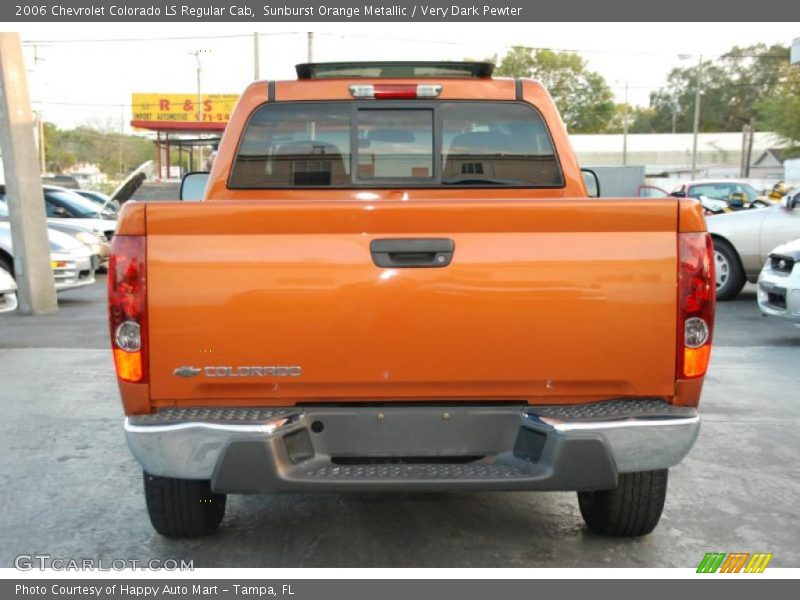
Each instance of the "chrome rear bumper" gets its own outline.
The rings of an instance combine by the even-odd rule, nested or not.
[[[658,399],[630,399],[582,405],[560,406],[457,405],[329,406],[322,405],[276,409],[222,408],[167,409],[155,414],[129,417],[124,421],[128,444],[145,471],[157,476],[211,480],[214,491],[234,493],[259,493],[284,491],[453,490],[484,489],[511,490],[586,490],[615,488],[618,473],[670,468],[680,462],[693,446],[699,430],[699,416],[694,408],[674,407]]]

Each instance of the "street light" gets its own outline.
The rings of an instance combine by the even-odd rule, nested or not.
[[[188,54],[195,56],[196,62],[197,98],[196,103],[196,119],[198,124],[202,122],[202,109],[201,86],[201,74],[202,70],[201,55],[211,52],[207,49],[198,49]],[[202,145],[198,145],[198,161],[201,169],[203,162],[203,154]],[[168,166],[168,174],[169,172],[169,164]]]
[[[695,105],[694,113],[692,163],[691,170],[691,178],[695,180],[697,171],[697,150],[699,127],[702,77],[703,60],[700,54],[698,61],[696,76]],[[683,54],[679,54],[679,59],[684,60],[691,58],[691,55]]]
[[[202,70],[201,55],[211,51],[207,49],[198,49],[190,53],[188,53],[196,58],[196,70],[197,92],[196,118],[199,123],[202,119],[201,83],[201,74]]]

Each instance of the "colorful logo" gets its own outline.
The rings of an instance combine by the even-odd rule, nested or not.
[[[696,573],[763,573],[773,556],[773,553],[706,553],[704,557],[701,561],[697,569]]]

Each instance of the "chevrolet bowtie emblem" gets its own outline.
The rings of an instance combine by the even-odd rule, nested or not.
[[[201,373],[201,369],[190,366],[184,366],[177,368],[173,371],[173,375],[182,377],[187,378],[193,377]]]

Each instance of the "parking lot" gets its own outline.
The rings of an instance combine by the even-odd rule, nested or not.
[[[33,318],[14,314],[0,316],[0,431],[5,446],[0,458],[4,505],[0,518],[0,566],[11,566],[16,554],[44,553],[63,558],[140,559],[192,558],[196,567],[696,567],[705,552],[774,552],[772,566],[795,566],[800,560],[800,522],[796,513],[800,487],[797,464],[800,399],[797,394],[800,359],[800,329],[758,315],[752,285],[735,301],[719,304],[715,350],[702,404],[703,425],[698,443],[686,461],[671,471],[670,490],[663,518],[654,533],[641,539],[606,539],[586,532],[573,493],[516,493],[232,496],[223,526],[216,536],[186,541],[167,540],[154,533],[146,515],[139,468],[127,450],[121,426],[122,416],[107,339],[104,276],[94,286],[61,294],[58,314]]]

